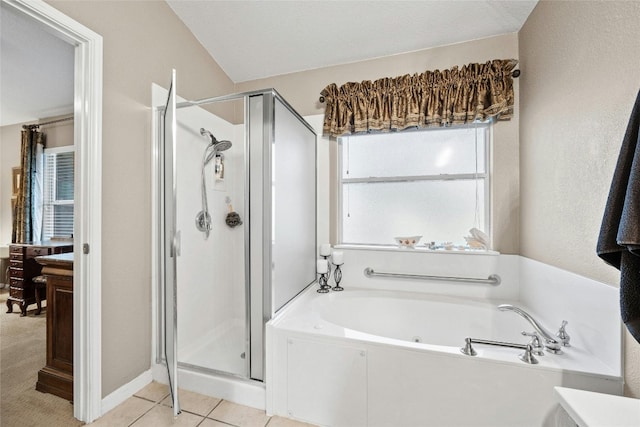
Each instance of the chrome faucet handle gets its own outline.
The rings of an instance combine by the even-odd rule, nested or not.
[[[542,356],[544,355],[544,346],[541,344],[539,335],[535,332],[528,333],[524,331],[520,332],[523,336],[527,336],[532,338],[528,345],[531,346],[531,353],[535,355]]]
[[[556,335],[560,340],[563,346],[568,347],[570,347],[570,336],[566,333],[565,326],[569,323],[565,320],[563,320],[561,326],[556,334]]]
[[[534,351],[532,345],[528,344],[526,348],[525,352],[519,355],[520,360],[521,360],[526,363],[531,364],[539,364],[538,360],[534,357]]]

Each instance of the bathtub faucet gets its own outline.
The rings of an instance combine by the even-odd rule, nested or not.
[[[536,331],[545,340],[545,348],[550,352],[554,354],[562,354],[561,345],[562,345],[562,341],[552,335],[530,315],[525,311],[518,307],[510,304],[503,304],[498,306],[499,311],[513,311],[529,322]]]

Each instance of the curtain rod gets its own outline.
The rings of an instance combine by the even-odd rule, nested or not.
[[[75,118],[72,116],[70,117],[64,118],[50,121],[36,124],[24,125],[21,127],[24,129],[33,129],[37,128],[41,126],[58,123],[61,122],[73,120]]]
[[[517,70],[513,70],[511,74],[513,78],[517,78],[520,76],[521,72],[519,69],[515,69]],[[325,101],[324,95],[319,97],[319,102],[322,103],[326,102]]]

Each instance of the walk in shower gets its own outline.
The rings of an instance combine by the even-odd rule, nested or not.
[[[175,412],[179,411],[177,387],[184,387],[183,379],[190,371],[201,378],[223,378],[226,385],[236,381],[265,381],[264,324],[284,305],[315,279],[316,233],[316,133],[275,90],[271,89],[194,101],[177,101],[175,79],[168,92],[164,90],[165,105],[156,109],[156,226],[157,258],[156,363],[167,365]]]

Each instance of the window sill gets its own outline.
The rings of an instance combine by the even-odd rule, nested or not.
[[[501,253],[491,250],[479,250],[471,249],[467,250],[453,249],[449,250],[443,249],[431,249],[424,247],[409,248],[407,247],[399,247],[395,245],[365,245],[343,244],[338,244],[333,247],[336,249],[373,251],[379,251],[401,253],[413,253],[436,254],[461,255],[472,255],[497,256]]]

